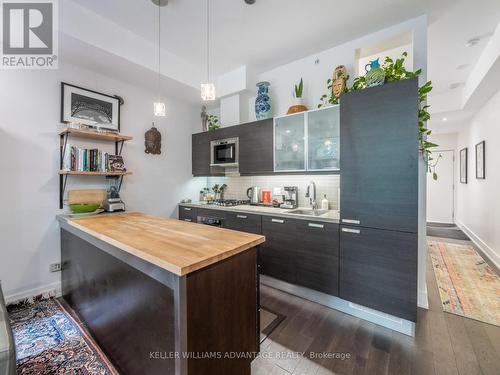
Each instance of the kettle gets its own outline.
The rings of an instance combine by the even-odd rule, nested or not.
[[[254,186],[247,189],[247,196],[250,200],[250,204],[258,204],[259,202],[259,198],[260,188],[256,186]]]

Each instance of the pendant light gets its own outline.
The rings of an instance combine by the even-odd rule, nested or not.
[[[206,37],[207,35],[207,58],[206,56],[207,64],[207,83],[201,83],[201,96],[202,100],[207,101],[215,100],[216,96],[215,85],[212,83],[210,83],[210,0],[206,0],[207,4],[206,24],[207,30]]]
[[[152,0],[153,3],[158,6],[158,101],[154,103],[154,115],[158,117],[166,117],[166,108],[165,103],[161,101],[161,8],[167,5],[169,1],[161,0]]]

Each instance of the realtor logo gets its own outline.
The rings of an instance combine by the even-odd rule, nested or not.
[[[57,22],[58,18],[57,7],[57,0],[33,0],[29,1],[15,0],[1,0],[1,29],[2,35],[1,68],[6,69],[56,69],[58,64],[58,47]]]

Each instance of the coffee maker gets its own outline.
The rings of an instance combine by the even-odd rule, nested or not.
[[[290,209],[294,209],[298,207],[298,187],[294,186],[285,186],[284,189],[283,199],[283,203],[280,206],[280,208]]]

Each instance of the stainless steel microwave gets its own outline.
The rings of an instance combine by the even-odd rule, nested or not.
[[[228,167],[234,167],[238,166],[239,158],[239,137],[234,137],[236,138],[231,138],[211,141],[210,147],[211,153],[211,166]]]

